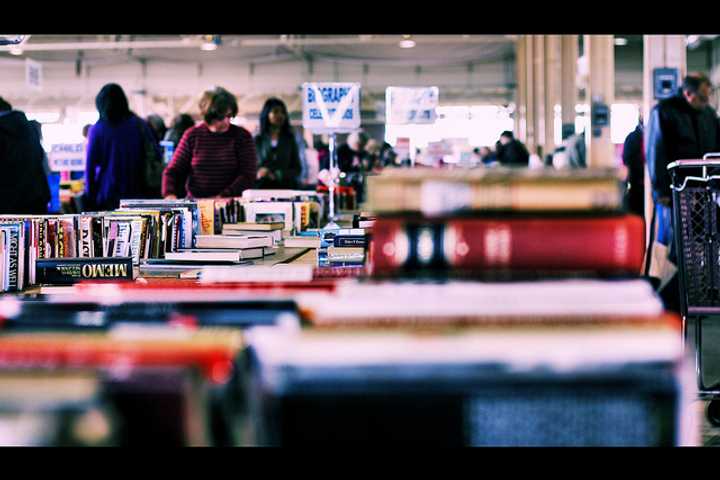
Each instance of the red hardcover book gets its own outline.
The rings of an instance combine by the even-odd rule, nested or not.
[[[373,274],[380,275],[427,270],[479,273],[486,271],[541,271],[564,272],[590,271],[605,274],[636,274],[640,272],[644,253],[644,234],[642,218],[632,215],[597,218],[542,218],[523,219],[457,218],[441,220],[378,219],[374,229],[374,237],[371,243],[370,261]]]

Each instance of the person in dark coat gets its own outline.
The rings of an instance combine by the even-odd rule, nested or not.
[[[643,149],[643,141],[644,129],[641,117],[640,121],[634,130],[628,134],[624,142],[623,153],[622,152],[623,164],[628,168],[628,179],[627,177],[628,189],[626,195],[626,202],[628,211],[644,218],[644,197],[645,193],[644,184],[644,175],[645,163]]]
[[[149,198],[145,175],[146,142],[150,142],[156,156],[161,159],[163,155],[158,144],[152,140],[154,135],[146,122],[130,110],[127,98],[123,90],[119,85],[111,83],[103,86],[96,98],[96,106],[100,118],[89,131],[87,146],[87,158],[85,178],[86,183],[83,203],[85,210],[110,210],[118,208],[120,200],[126,198]]]
[[[496,145],[496,157],[501,166],[518,166],[527,167],[529,164],[529,153],[524,145],[519,140],[515,139],[513,133],[510,131],[504,131],[501,135],[499,140]]]
[[[256,188],[293,189],[298,188],[300,175],[302,170],[298,144],[289,122],[289,117],[285,103],[277,98],[270,98],[265,103],[260,115],[260,132],[255,138],[255,143],[258,161]]]
[[[667,260],[677,265],[677,256],[674,245],[672,225],[672,201],[671,178],[667,168],[670,163],[682,159],[700,159],[707,153],[720,151],[720,124],[715,110],[709,104],[713,86],[705,74],[696,73],[686,76],[677,94],[669,98],[661,100],[652,110],[649,119],[646,149],[648,168],[652,186],[652,195],[655,206],[651,246],[656,242],[668,248]],[[659,287],[661,296],[667,309],[679,312],[679,293],[676,274],[669,279],[661,279]]]
[[[366,145],[368,144],[369,138],[365,132],[360,131],[350,133],[347,138],[346,142],[337,148],[337,164],[339,169],[344,172],[356,172],[367,171],[371,169],[370,161],[371,159],[369,154],[366,150]]]
[[[2,171],[0,178],[0,214],[46,214],[48,210],[48,203],[50,199],[50,190],[43,166],[44,152],[37,130],[28,120],[23,112],[12,109],[11,105],[0,97],[0,167]]]

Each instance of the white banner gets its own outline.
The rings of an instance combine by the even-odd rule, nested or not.
[[[360,83],[353,83],[323,82],[325,83],[303,83],[303,127],[318,132],[335,133],[348,132],[359,129],[361,121],[360,106]]]
[[[55,144],[51,145],[51,150],[48,154],[48,162],[50,170],[54,172],[71,171],[85,171],[85,146],[82,142],[77,144]]]
[[[431,124],[435,122],[436,118],[436,108],[438,105],[439,95],[439,91],[438,87],[387,87],[386,92],[386,122],[389,124]]]

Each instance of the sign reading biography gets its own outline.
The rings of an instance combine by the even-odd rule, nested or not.
[[[438,87],[387,87],[386,92],[386,122],[390,124],[431,124],[435,122],[436,118],[436,108],[438,105],[439,95],[439,91]]]
[[[352,83],[324,82],[322,83],[308,82],[303,84],[303,127],[317,132],[334,133],[350,132],[359,129],[361,121],[360,108],[360,83]]]
[[[73,171],[85,171],[85,146],[82,142],[77,144],[55,144],[51,145],[51,150],[48,154],[48,162],[50,170],[54,172]]]

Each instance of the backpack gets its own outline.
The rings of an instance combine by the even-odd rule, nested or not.
[[[138,124],[143,142],[144,172],[143,179],[146,187],[150,190],[160,190],[164,168],[163,160],[162,156],[158,154],[154,141],[146,136],[144,126],[142,120],[138,118]]]

